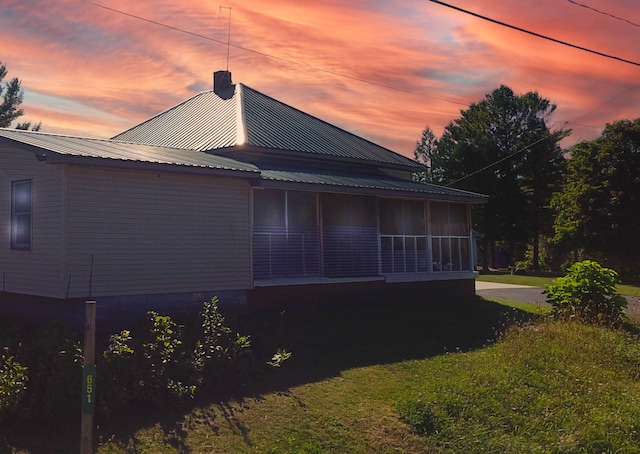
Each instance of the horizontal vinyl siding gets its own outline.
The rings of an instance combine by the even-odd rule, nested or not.
[[[70,296],[87,297],[91,286],[91,297],[247,289],[250,284],[249,219],[249,187],[247,181],[236,179],[90,168],[69,167],[68,204],[68,265],[67,276],[71,275]]]
[[[8,292],[59,298],[63,296],[63,220],[63,169],[37,160],[33,153],[0,146],[0,279],[4,279],[4,291]],[[31,223],[32,228],[31,251],[11,250],[11,203],[12,181],[22,180],[31,179],[32,202]]]

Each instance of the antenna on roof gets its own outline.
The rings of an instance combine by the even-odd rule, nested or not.
[[[221,6],[220,5],[219,10],[221,14],[223,9],[228,9],[229,13],[228,20],[227,43],[226,67],[227,72],[229,68],[230,41],[231,19],[231,7],[225,7]]]

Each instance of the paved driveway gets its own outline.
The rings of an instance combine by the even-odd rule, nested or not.
[[[511,284],[505,284],[480,281],[476,280],[476,294],[484,298],[536,304],[546,304],[546,296],[542,293],[544,289],[540,287],[527,286]]]
[[[544,289],[540,287],[527,286],[511,284],[505,284],[480,281],[476,280],[475,284],[476,288],[476,294],[484,298],[536,304],[546,304],[546,296],[542,293]],[[627,315],[631,318],[640,320],[640,298],[628,296],[628,300]]]

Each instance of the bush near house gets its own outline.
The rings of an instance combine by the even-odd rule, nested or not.
[[[576,318],[589,323],[613,325],[618,324],[625,318],[624,311],[627,305],[627,300],[617,292],[616,285],[619,281],[618,273],[611,269],[605,268],[593,261],[586,260],[574,264],[569,268],[568,273],[565,277],[558,278],[546,288],[547,300],[553,307],[552,314],[558,318]]]
[[[18,409],[19,404],[26,389],[26,385],[28,381],[27,372],[27,368],[19,363],[14,356],[10,355],[8,347],[4,347],[4,351],[0,357],[0,421],[2,421],[6,415],[10,415]]]

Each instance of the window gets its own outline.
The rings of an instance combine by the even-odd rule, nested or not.
[[[32,221],[32,209],[31,180],[12,181],[11,218],[11,249],[18,250],[31,250]]]

